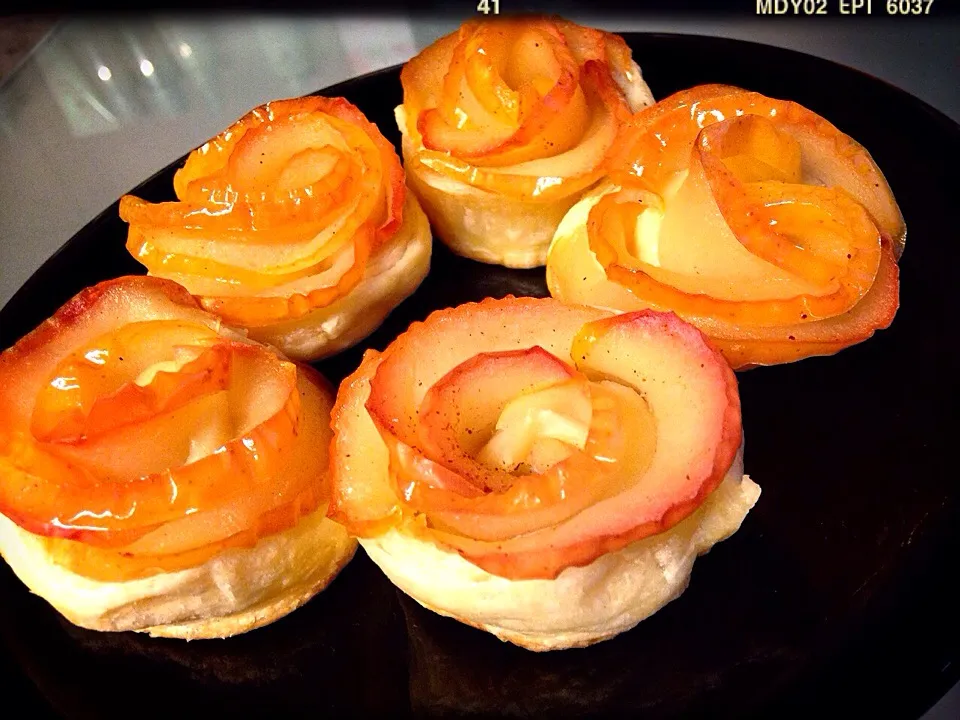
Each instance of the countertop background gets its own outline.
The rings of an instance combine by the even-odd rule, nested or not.
[[[105,207],[154,172],[190,151],[254,106],[271,99],[308,93],[348,78],[403,61],[460,22],[456,17],[293,16],[232,13],[228,15],[89,17],[0,17],[0,307],[7,301],[44,260]],[[853,66],[906,90],[960,122],[960,26],[956,17],[865,18],[720,18],[599,16],[572,11],[564,13],[569,19],[611,30],[674,32],[730,37],[794,49]],[[954,720],[960,716],[960,684],[924,716],[924,720]]]

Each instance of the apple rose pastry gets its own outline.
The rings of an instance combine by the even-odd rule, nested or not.
[[[333,516],[344,523],[393,583],[425,607],[536,651],[588,645],[626,631],[684,591],[696,556],[735,532],[759,496],[760,488],[742,473],[740,402],[735,375],[699,331],[672,314],[649,311],[620,315],[546,299],[508,297],[436,312],[397,338],[382,354],[369,350],[358,370],[342,383],[333,414]]]
[[[402,300],[413,293],[428,272],[432,245],[428,222],[415,197],[406,191],[403,168],[394,148],[355,106],[343,99],[311,96],[271,102],[253,110],[215,138],[192,152],[173,180],[178,201],[153,204],[128,194],[120,202],[120,215],[129,225],[127,249],[152,274],[177,281],[198,297],[204,308],[219,315],[228,325],[247,329],[250,338],[276,346],[291,358],[311,361],[345,349],[371,333]]]
[[[814,355],[828,355],[866,339],[892,322],[899,304],[898,260],[905,243],[905,224],[890,188],[866,149],[818,115],[793,102],[777,100],[730,86],[706,85],[676,94],[637,114],[625,130],[608,182],[573,207],[558,228],[548,256],[547,281],[551,294],[561,300],[624,312],[647,308],[673,311],[705,332],[735,368],[788,362]]]
[[[634,111],[654,102],[626,43],[619,36],[555,18],[518,17],[468,21],[457,31],[438,40],[409,61],[402,69],[403,103],[395,112],[403,138],[402,149],[410,187],[417,193],[438,236],[456,253],[478,261],[518,268],[543,266],[550,240],[563,214],[603,175],[603,163],[614,142],[620,124]]]
[[[219,319],[200,308],[185,289],[168,280],[139,276],[108,281],[81,292],[44,323],[0,355],[0,553],[23,582],[76,625],[104,631],[139,630],[155,635],[192,639],[233,635],[270,623],[298,607],[324,588],[353,555],[356,545],[341,526],[326,517],[329,495],[328,448],[333,391],[315,371],[289,362],[274,351],[221,327]]]

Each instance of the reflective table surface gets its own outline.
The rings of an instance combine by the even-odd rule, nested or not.
[[[0,87],[0,307],[44,261],[101,210],[150,175],[207,140],[250,109],[268,100],[305,94],[361,74],[402,62],[438,37],[456,28],[461,17],[351,17],[235,14],[212,15],[75,18],[63,19]],[[910,92],[957,121],[960,117],[960,89],[957,82],[960,29],[955,19],[902,18],[737,19],[598,17],[570,12],[568,19],[610,30],[690,33],[743,39],[802,51],[858,68]],[[957,685],[924,719],[945,720],[960,717],[960,689]]]

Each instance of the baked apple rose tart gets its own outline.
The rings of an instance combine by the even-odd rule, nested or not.
[[[735,368],[788,362],[815,355],[828,355],[862,341],[891,324],[899,305],[898,261],[905,244],[905,225],[892,191],[867,150],[820,116],[797,104],[724,85],[707,85],[680,92],[637,114],[625,129],[607,182],[571,209],[559,227],[548,255],[547,281],[552,295],[566,302],[583,303],[622,312],[648,308],[673,311],[705,332]]]
[[[519,268],[543,266],[551,237],[563,215],[603,174],[603,163],[614,142],[620,124],[633,112],[654,102],[628,46],[619,36],[556,18],[519,16],[467,21],[457,31],[439,39],[405,64],[402,70],[403,103],[395,112],[403,137],[402,150],[410,187],[419,197],[439,237],[456,253],[483,262]]]
[[[325,587],[352,556],[357,545],[341,526],[326,517],[330,494],[328,456],[333,390],[319,374],[227,329],[182,287],[165,279],[137,276],[104,282],[79,294],[0,357],[0,552],[21,580],[76,625],[106,631],[134,630],[187,639],[233,635],[264,625],[292,611]]]
[[[740,402],[734,373],[698,330],[672,314],[648,311],[619,315],[554,300],[510,297],[438,311],[397,338],[383,353],[368,351],[357,371],[342,383],[333,414],[332,468],[334,497],[330,516],[342,521],[389,578],[423,606],[535,651],[589,645],[629,629],[679,595],[686,586],[695,557],[736,531],[760,494],[759,487],[743,474]]]
[[[253,110],[216,137],[192,152],[173,180],[177,201],[154,204],[129,195],[121,200],[120,215],[129,225],[127,249],[152,274],[179,282],[229,325],[247,329],[251,338],[274,345],[295,360],[315,360],[351,346],[373,331],[393,308],[416,289],[429,270],[432,243],[428,222],[415,197],[406,191],[404,173],[394,148],[360,110],[344,99],[310,96],[270,102]]]

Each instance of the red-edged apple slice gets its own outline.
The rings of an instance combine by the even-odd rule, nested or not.
[[[485,536],[507,536],[549,525],[577,511],[591,500],[592,488],[575,489],[569,480],[589,474],[600,479],[605,473],[591,454],[601,439],[589,437],[585,452],[575,453],[543,474],[527,473],[512,475],[499,468],[483,465],[463,450],[480,451],[473,441],[447,455],[459,436],[475,435],[486,442],[497,419],[492,403],[484,407],[469,400],[481,398],[480,384],[487,384],[487,393],[498,398],[497,408],[509,399],[496,387],[514,395],[572,378],[576,375],[560,357],[569,357],[569,343],[584,322],[605,314],[584,308],[566,308],[556,303],[513,298],[468,305],[435,314],[424,323],[415,325],[391,346],[371,381],[366,406],[388,449],[396,495],[404,497],[408,507],[441,512],[445,524],[475,526],[475,515],[484,515]],[[445,440],[440,438],[444,417],[459,414],[462,422]],[[450,406],[437,415],[438,401],[429,395],[447,396]]]
[[[375,535],[399,523],[402,514],[401,501],[389,477],[389,453],[377,427],[365,407],[370,395],[370,382],[383,358],[383,354],[368,349],[356,371],[341,383],[331,415],[331,426],[336,429],[331,442],[331,480],[332,494],[329,516],[349,529],[352,534],[367,537]]]
[[[634,541],[667,530],[694,511],[730,470],[741,441],[739,398],[734,374],[700,332],[673,315],[648,311],[610,317],[605,311],[565,306],[555,300],[507,298],[440,311],[414,325],[380,355],[370,354],[342,388],[334,416],[334,515],[354,532],[370,538],[392,527],[455,550],[481,568],[510,579],[554,578],[566,567],[587,564]],[[527,467],[517,474],[504,471],[520,456]],[[584,389],[589,393],[590,410],[584,410]]]
[[[673,315],[644,311],[599,320],[584,326],[572,346],[579,370],[634,390],[642,396],[656,421],[656,448],[650,464],[623,491],[588,508],[557,526],[493,544],[434,529],[433,536],[488,572],[511,578],[553,578],[566,567],[587,564],[606,552],[615,551],[636,540],[665,531],[693,512],[726,475],[741,443],[740,406],[735,377],[729,367],[698,331]]]
[[[484,492],[501,492],[512,485],[516,479],[512,472],[520,462],[509,468],[507,448],[496,456],[505,460],[502,464],[491,458],[486,464],[476,458],[481,449],[491,440],[504,406],[519,396],[531,394],[567,381],[579,380],[578,385],[585,386],[585,380],[568,364],[536,345],[529,349],[478,354],[457,366],[431,387],[420,406],[418,414],[419,445],[425,455],[443,459],[443,464],[455,471]],[[581,394],[589,410],[589,395],[584,387]]]

